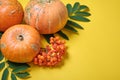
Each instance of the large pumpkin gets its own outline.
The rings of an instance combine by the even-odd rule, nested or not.
[[[18,24],[20,25],[15,25],[11,27],[5,31],[1,38],[1,50],[4,56],[5,57],[9,60],[13,62],[22,63],[28,62],[32,61],[32,60],[36,55],[39,52],[40,48],[40,36],[38,31],[32,27],[28,25],[22,25]]]
[[[5,30],[14,25],[22,22],[24,13],[23,14],[23,9],[21,5],[18,1],[19,0],[0,0],[0,31],[4,32]]]
[[[68,13],[66,8],[64,4],[59,0],[30,0],[30,1],[27,5],[25,9],[25,22],[30,25],[36,28],[40,33],[41,34],[50,34],[55,33],[63,28],[67,21],[68,17]]]

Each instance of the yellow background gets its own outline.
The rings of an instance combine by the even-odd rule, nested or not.
[[[70,35],[70,39],[68,42],[67,40],[68,52],[67,58],[64,61],[64,65],[60,66],[62,67],[52,68],[46,68],[34,66],[33,65],[30,72],[32,77],[26,80],[120,80],[120,9],[119,11],[120,5],[120,0],[62,0],[65,4],[69,3],[73,4],[75,2],[79,2],[88,6],[89,6],[90,10],[90,13],[93,15],[88,18],[92,21],[88,23],[82,23],[84,22],[79,23],[85,28],[85,30],[81,30],[79,31],[79,35],[73,34],[74,35]],[[24,7],[28,1],[29,0],[19,0],[23,5]],[[1,72],[0,74],[1,76]]]

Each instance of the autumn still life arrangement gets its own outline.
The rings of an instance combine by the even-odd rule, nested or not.
[[[65,30],[66,30],[71,33],[78,33],[77,29],[83,29],[83,27],[77,22],[87,22],[91,21],[86,17],[88,17],[92,14],[89,13],[89,8],[85,5],[81,5],[80,2],[76,2],[72,5],[68,3],[66,6],[59,0],[30,0],[26,6],[24,10],[22,6],[17,0],[0,0],[0,72],[4,72],[2,74],[1,80],[8,80],[8,77],[10,74],[11,80],[17,80],[17,78],[25,79],[30,78],[30,75],[28,70],[30,67],[29,63],[40,66],[41,67],[52,67],[59,66],[59,65],[63,59],[64,61],[64,56],[66,53],[67,48],[65,44],[65,41],[70,39],[64,31]],[[42,39],[40,38],[43,38],[48,42],[46,46],[44,48],[41,43]]]

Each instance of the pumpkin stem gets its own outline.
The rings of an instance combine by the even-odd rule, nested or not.
[[[22,35],[20,35],[16,38],[21,41],[25,39],[24,38]]]
[[[50,0],[41,0],[42,3],[47,3],[45,2],[49,3],[52,1]]]
[[[50,4],[50,0],[46,0],[49,2]]]

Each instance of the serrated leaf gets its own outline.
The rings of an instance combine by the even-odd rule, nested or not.
[[[72,10],[73,13],[79,9],[80,5],[80,3],[78,2],[76,2],[73,7]]]
[[[16,76],[12,73],[11,74],[11,80],[17,80]]]
[[[23,72],[25,73],[16,73],[16,76],[20,78],[27,78],[31,75],[27,72]]]
[[[85,12],[89,11],[89,8],[85,5],[80,5],[80,6],[79,10]]]
[[[4,56],[3,57],[1,50],[0,52],[0,61],[3,60]]]
[[[76,12],[75,15],[82,16],[90,16],[91,14],[87,12]]]
[[[84,29],[82,26],[75,22],[70,20],[68,20],[67,25],[71,25],[72,26],[80,29]]]
[[[58,34],[62,37],[67,40],[69,40],[68,36],[64,33],[62,31],[58,31],[57,34]]]
[[[20,66],[26,66],[31,67],[26,63],[16,63],[9,61],[6,62],[8,63],[10,68],[16,68]]]
[[[67,25],[63,28],[65,28],[69,30],[76,33],[77,32],[78,32],[76,29],[68,25]]]
[[[7,68],[3,71],[2,78],[2,80],[7,80],[8,78],[9,72]]]
[[[54,34],[45,34],[47,35],[43,35],[47,42],[50,43],[50,37],[54,37]]]
[[[14,71],[11,72],[17,73],[21,73],[29,68],[29,66],[23,65],[21,66],[20,66],[12,70]]]
[[[89,19],[82,16],[78,16],[77,15],[73,16],[70,16],[70,18],[74,20],[86,22],[90,22],[90,20]]]
[[[68,15],[71,16],[72,12],[72,5],[71,4],[67,4],[66,6],[68,11]]]
[[[0,70],[2,70],[5,66],[5,62],[1,62],[3,63],[0,63]]]
[[[3,32],[0,32],[0,39],[1,39]]]

